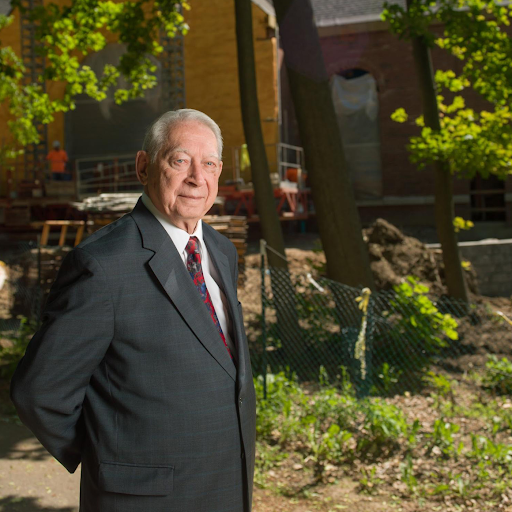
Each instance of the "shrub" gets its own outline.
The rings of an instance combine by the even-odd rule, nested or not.
[[[33,336],[36,330],[36,324],[25,317],[20,317],[20,324],[18,332],[16,336],[6,336],[4,339],[8,340],[8,345],[5,347],[0,346],[0,378],[11,378],[16,368],[19,361],[23,356],[30,340]]]

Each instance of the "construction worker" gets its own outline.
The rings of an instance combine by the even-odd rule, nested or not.
[[[53,141],[53,148],[48,154],[46,158],[50,164],[50,170],[52,174],[52,179],[56,181],[69,181],[72,175],[66,172],[66,165],[68,158],[66,151],[62,149],[58,140]]]

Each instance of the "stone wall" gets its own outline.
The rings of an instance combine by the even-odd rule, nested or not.
[[[499,240],[497,239],[486,239],[484,240],[469,242],[460,242],[459,246],[462,258],[470,261],[478,276],[478,285],[480,294],[487,296],[493,296],[512,297],[512,239]],[[430,244],[429,247],[435,248],[439,248],[439,244]]]

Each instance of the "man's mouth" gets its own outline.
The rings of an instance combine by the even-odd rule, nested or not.
[[[180,195],[181,198],[192,200],[200,200],[204,198],[200,196],[192,196],[184,195]]]

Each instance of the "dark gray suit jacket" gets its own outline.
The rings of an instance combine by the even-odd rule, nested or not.
[[[132,212],[89,237],[65,258],[47,301],[42,326],[32,340],[12,380],[11,396],[21,418],[53,456],[72,473],[82,463],[81,512],[241,512],[250,510],[254,462],[255,432],[255,398],[248,347],[243,325],[241,306],[236,297],[237,255],[233,243],[204,224],[204,241],[221,278],[232,320],[238,360],[235,366],[171,239],[161,225],[140,200]]]

